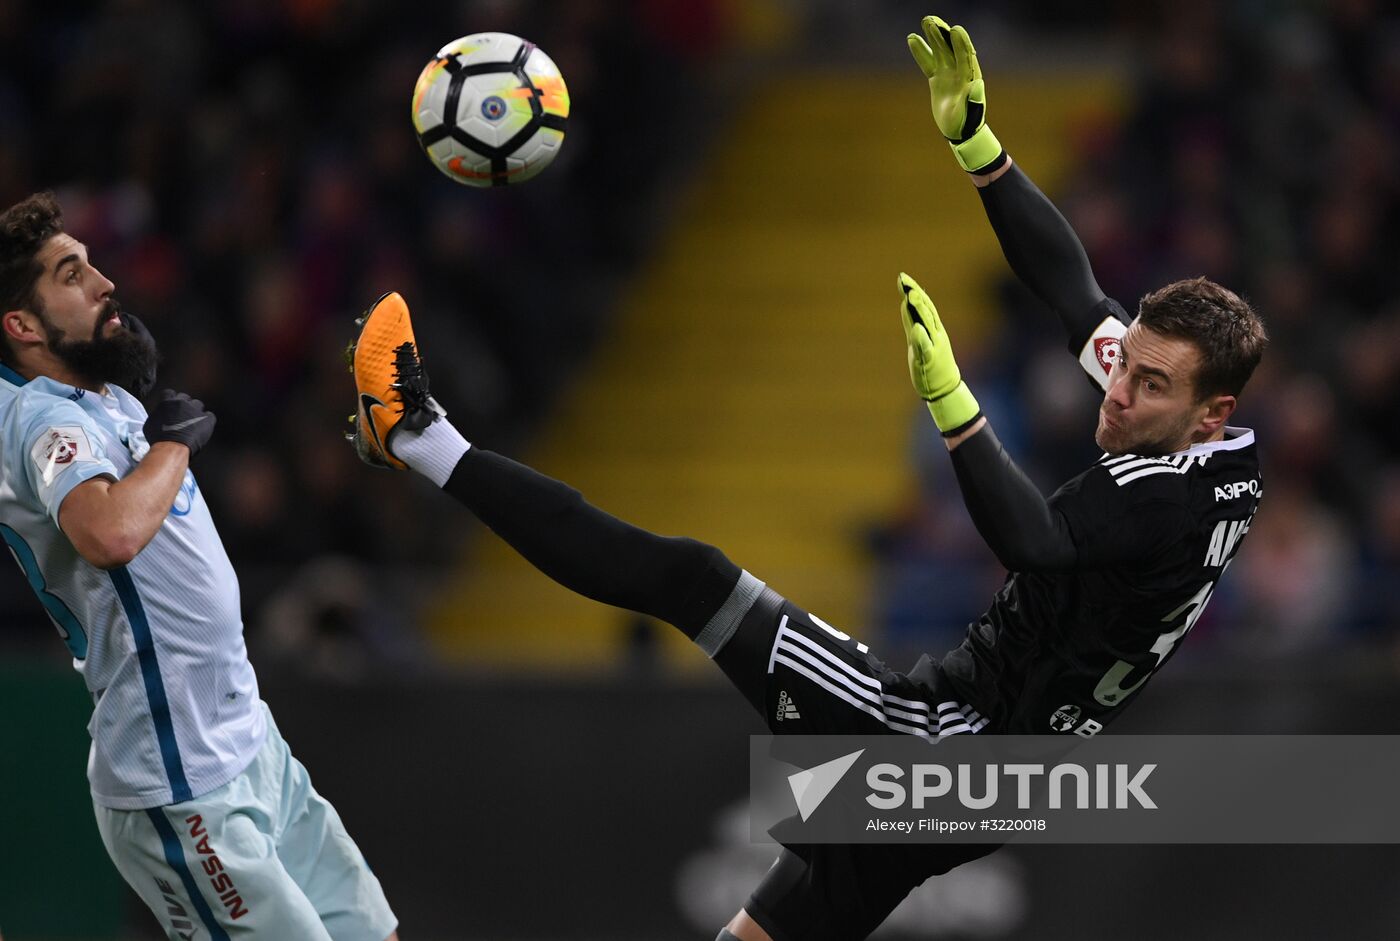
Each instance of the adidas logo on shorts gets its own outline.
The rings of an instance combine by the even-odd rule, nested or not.
[[[800,714],[792,700],[784,689],[780,694],[777,706],[776,720],[781,722],[786,719],[800,719]]]

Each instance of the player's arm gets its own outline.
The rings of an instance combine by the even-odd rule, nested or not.
[[[1073,535],[1064,516],[1055,510],[1004,449],[991,427],[983,419],[983,426],[947,441],[957,480],[970,516],[984,541],[1008,571],[1054,571],[1072,568],[1080,561]]]
[[[1101,385],[1103,379],[1085,353],[1095,337],[1121,337],[1126,314],[1099,287],[1079,237],[1053,204],[1012,161],[986,123],[986,93],[976,53],[965,30],[930,15],[922,20],[923,36],[912,34],[908,37],[909,48],[928,81],[935,123],[948,140],[960,164],[971,176],[1008,263],[1020,281],[1058,315],[1066,331],[1070,350]]]
[[[216,420],[200,401],[166,390],[151,412],[143,429],[151,448],[132,472],[116,482],[97,476],[75,486],[62,501],[58,517],[60,527],[86,562],[105,570],[127,564],[151,541],[167,516],[183,483],[190,458],[209,440]]]
[[[1057,314],[1066,332],[1071,352],[1078,355],[1105,318],[1117,318],[1118,306],[1108,299],[1097,282],[1082,244],[1065,218],[1017,165],[1008,165],[996,179],[977,186],[987,215],[1010,267],[1023,284]]]
[[[129,563],[152,539],[171,508],[182,484],[189,460],[189,449],[172,441],[153,445],[147,455],[129,475],[115,482],[99,476],[77,485],[64,500],[59,511],[59,524],[82,558],[98,568],[109,569]]]
[[[1057,570],[1074,566],[1079,556],[1065,517],[1057,513],[1005,451],[960,374],[938,312],[924,290],[908,275],[900,274],[901,318],[905,330],[910,374],[915,388],[926,403],[950,450],[961,492],[978,532],[1004,566],[1011,571]]]
[[[1167,499],[1149,489],[1128,491],[1106,471],[1069,496],[1048,501],[1005,451],[961,376],[935,306],[913,278],[900,274],[901,316],[906,334],[910,375],[916,390],[923,397],[947,444],[964,501],[980,535],[1008,570],[1024,572],[1106,568],[1146,561],[1176,544],[1193,526],[1189,513],[1176,499]]]

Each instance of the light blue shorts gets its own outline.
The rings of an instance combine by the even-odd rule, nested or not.
[[[249,767],[228,785],[189,801],[146,810],[124,811],[94,805],[101,838],[120,873],[155,914],[171,939],[297,939],[301,941],[384,941],[398,925],[379,884],[332,806],[314,791],[306,769],[293,757],[268,713],[268,738]]]

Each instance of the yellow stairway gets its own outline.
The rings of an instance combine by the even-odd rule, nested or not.
[[[654,261],[626,295],[612,333],[531,451],[517,457],[581,490],[591,502],[648,529],[714,542],[739,564],[829,622],[865,637],[869,563],[858,546],[861,526],[888,514],[909,488],[908,437],[917,403],[909,386],[897,310],[896,274],[906,269],[928,289],[948,323],[957,349],[973,346],[993,311],[987,286],[1003,262],[974,190],[931,125],[924,86],[912,68],[895,74],[796,74],[764,80],[681,205]],[[602,667],[619,656],[627,615],[559,589],[484,530],[469,548],[428,620],[434,643],[451,660],[493,666]],[[1045,188],[1062,175],[1067,130],[1088,101],[1101,112],[1119,101],[1108,76],[996,77],[991,117],[1003,142]],[[665,629],[667,659],[683,665],[703,660],[677,632]]]

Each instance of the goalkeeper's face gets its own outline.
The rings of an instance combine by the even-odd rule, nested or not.
[[[1110,371],[1108,388],[1101,406],[1095,441],[1108,454],[1158,455],[1180,451],[1197,442],[1209,439],[1223,424],[1225,415],[1218,414],[1214,396],[1202,401],[1197,396],[1194,380],[1201,358],[1200,350],[1189,340],[1159,334],[1135,321],[1122,339],[1119,355]]]

